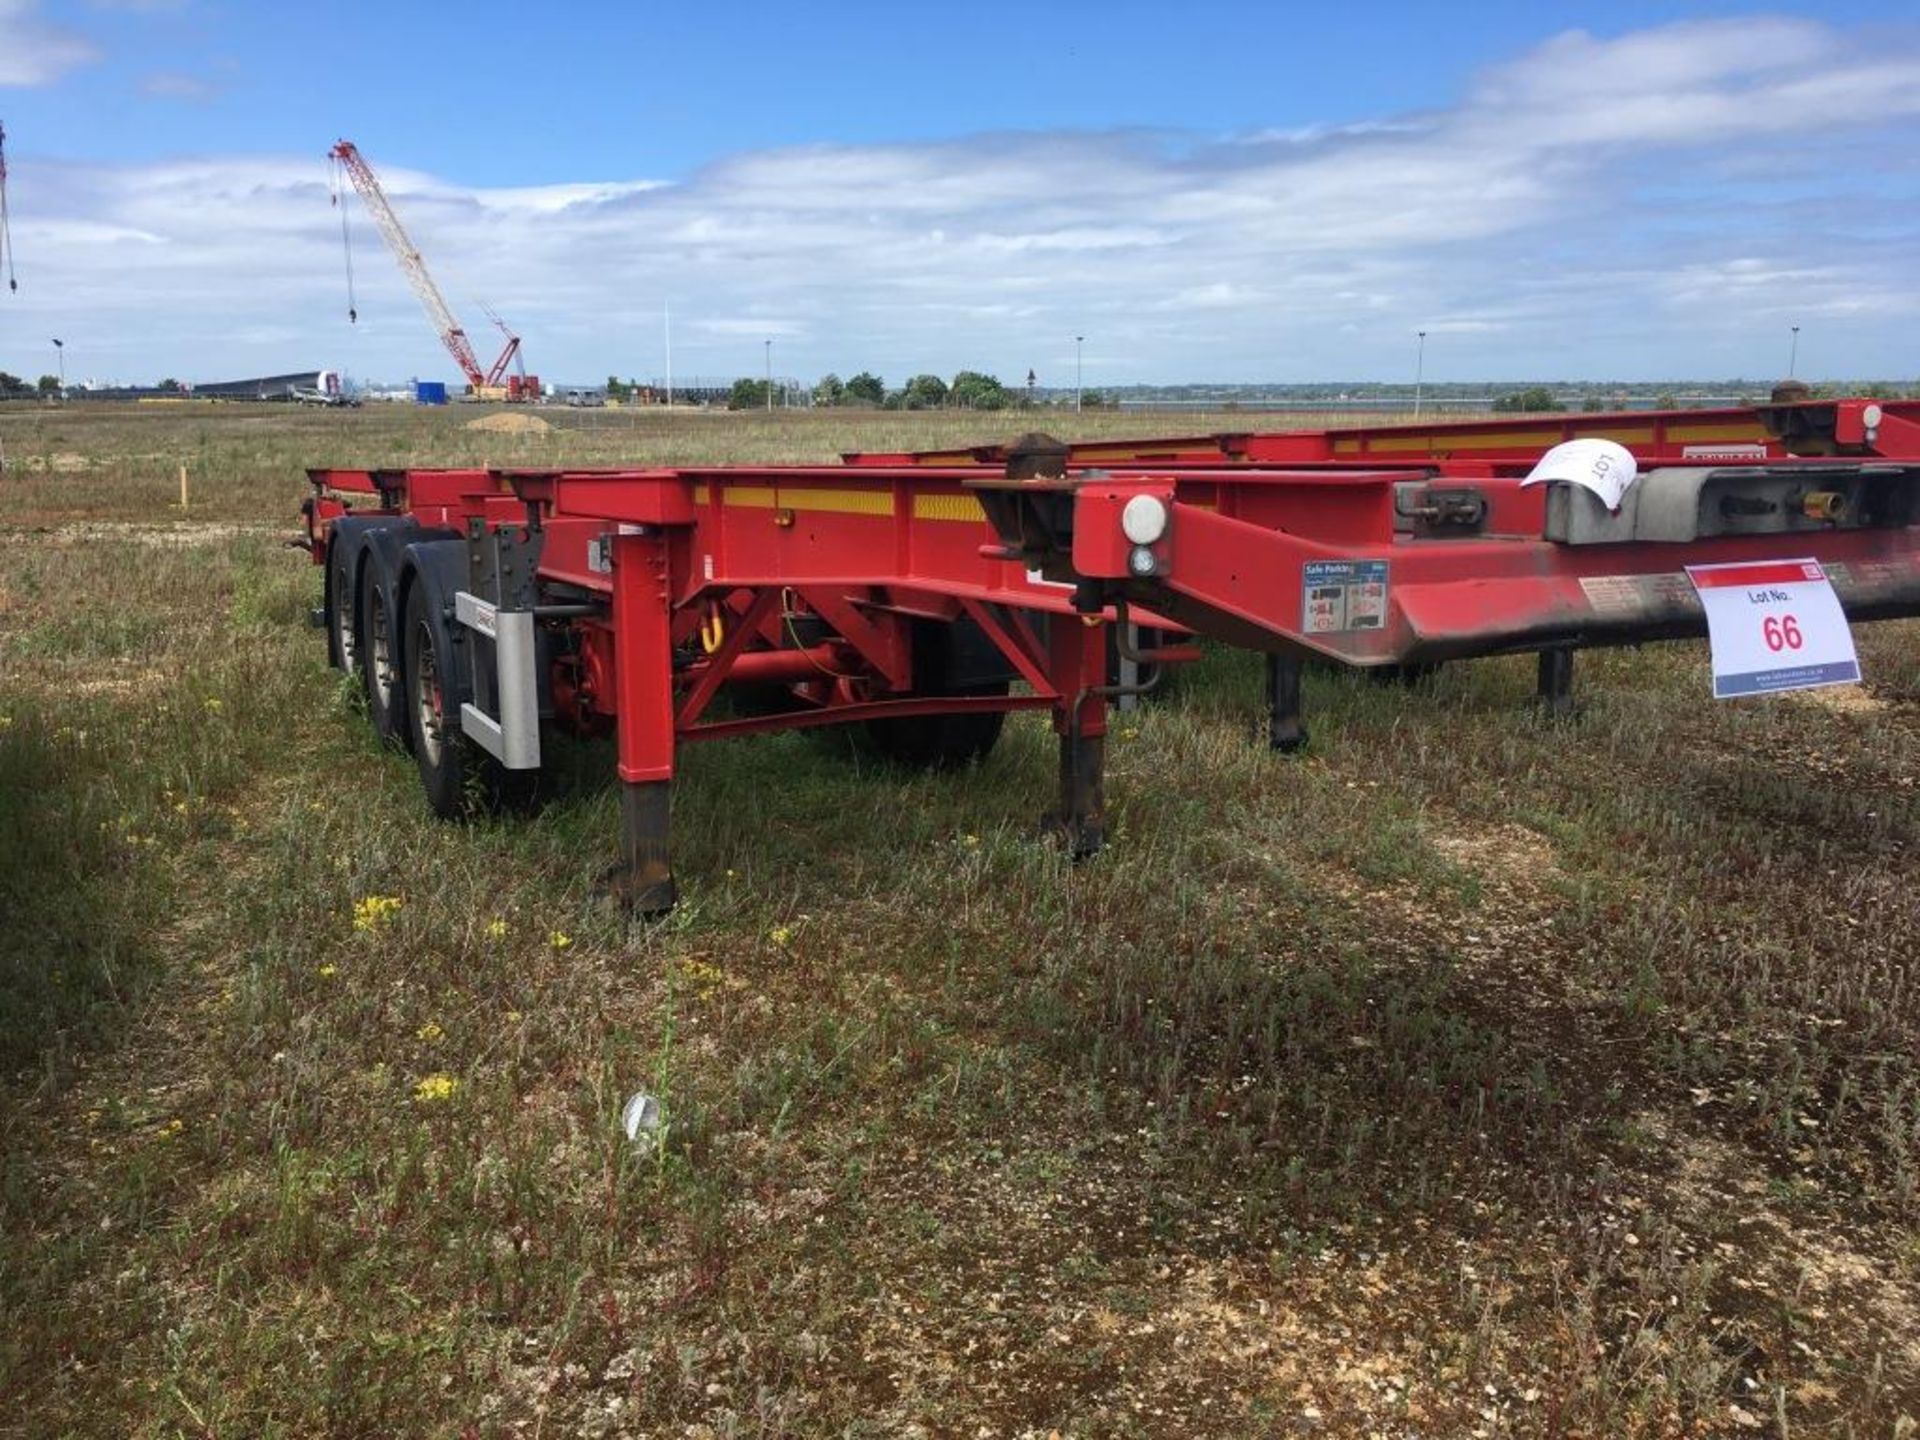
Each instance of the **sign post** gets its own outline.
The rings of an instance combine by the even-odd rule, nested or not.
[[[1686,567],[1707,616],[1712,657],[1714,697],[1720,699],[1859,682],[1861,675],[1850,627],[1832,585],[1816,559],[1785,560]]]

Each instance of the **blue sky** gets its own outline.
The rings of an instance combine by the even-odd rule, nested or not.
[[[108,378],[194,377],[332,363],[369,376],[448,375],[430,330],[357,210],[361,325],[346,326],[338,237],[319,156],[343,134],[372,157],[449,297],[478,335],[485,300],[515,320],[534,366],[563,379],[661,371],[663,304],[673,304],[676,370],[714,374],[756,370],[767,337],[783,373],[987,369],[1059,382],[1083,332],[1089,382],[1401,376],[1422,327],[1435,377],[1767,375],[1783,367],[1786,326],[1802,324],[1803,374],[1911,376],[1920,304],[1920,27],[1909,5],[1363,6],[1162,4],[909,6],[275,5],[209,0],[0,0],[0,120],[8,127],[22,296],[0,299],[0,368],[38,373],[45,334],[66,332],[75,369]]]

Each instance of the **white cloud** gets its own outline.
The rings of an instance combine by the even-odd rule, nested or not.
[[[1607,39],[1573,31],[1474,77],[1455,106],[1334,126],[1216,138],[1139,131],[975,136],[931,143],[823,146],[734,154],[674,183],[644,178],[477,190],[413,171],[381,170],[397,208],[474,335],[484,333],[483,297],[526,335],[529,363],[558,379],[661,370],[663,301],[673,303],[677,373],[756,373],[773,336],[776,367],[797,373],[985,369],[1058,383],[1083,332],[1089,380],[1357,377],[1410,371],[1415,329],[1428,330],[1428,375],[1768,374],[1789,317],[1823,331],[1837,370],[1885,374],[1910,365],[1920,238],[1920,34],[1859,35],[1803,20],[1764,18],[1674,25]],[[33,306],[88,343],[101,371],[145,376],[342,363],[363,375],[449,374],[411,297],[357,205],[353,211],[361,324],[348,328],[338,228],[315,160],[229,155],[140,168],[69,167],[21,185],[14,224]]]
[[[149,74],[140,81],[141,93],[152,98],[199,102],[210,100],[218,93],[218,87],[212,82],[202,77],[179,71],[163,71]]]
[[[50,84],[72,69],[100,58],[97,50],[84,36],[41,18],[38,0],[0,0],[0,87],[32,87]]]

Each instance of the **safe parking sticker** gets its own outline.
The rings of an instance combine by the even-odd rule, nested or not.
[[[1388,562],[1383,560],[1307,562],[1303,568],[1303,633],[1315,634],[1384,628],[1386,616],[1388,591]]]

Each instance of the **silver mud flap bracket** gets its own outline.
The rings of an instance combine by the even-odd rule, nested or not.
[[[474,700],[461,704],[461,731],[510,770],[532,770],[540,768],[540,725],[535,616],[531,610],[505,610],[464,590],[455,594],[455,621],[489,643],[494,663],[490,668],[483,661],[485,647],[477,647],[473,669]]]

